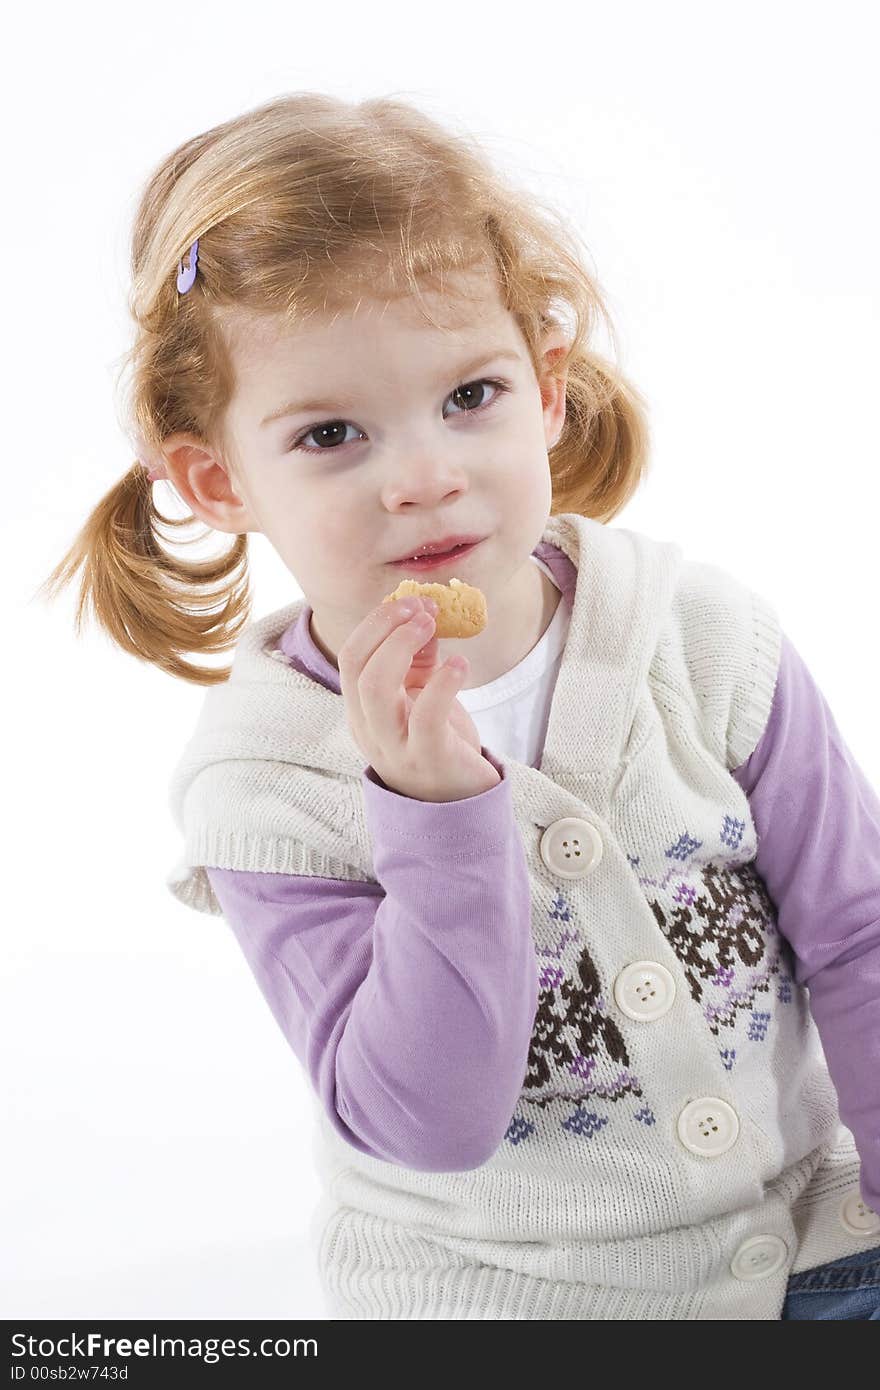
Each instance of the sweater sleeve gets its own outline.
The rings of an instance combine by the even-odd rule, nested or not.
[[[841,1120],[853,1133],[861,1163],[861,1197],[871,1210],[880,1212],[880,840],[880,800],[844,743],[828,706],[791,641],[783,633],[779,673],[769,720],[753,752],[732,774],[748,796],[758,836],[756,865],[777,908],[779,930],[792,946],[797,981],[808,988],[812,1012],[837,1094]]]
[[[504,768],[483,748],[503,780],[481,795],[452,803],[424,803],[392,792],[371,767],[362,774],[365,810],[374,850],[375,884],[304,876],[208,869],[211,886],[283,1034],[307,1072],[332,1125],[353,1148],[380,1159],[422,1171],[455,1171],[479,1167],[500,1145],[522,1088],[538,997],[538,967],[533,945],[528,871]]]

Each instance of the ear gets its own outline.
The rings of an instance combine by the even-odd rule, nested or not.
[[[553,362],[566,351],[571,339],[562,328],[554,328],[543,340],[541,349],[542,357],[542,373],[539,381],[544,419],[545,433],[548,449],[555,445],[563,429],[565,417],[567,370],[560,375],[553,375]]]
[[[234,534],[260,530],[257,520],[247,503],[238,494],[227,467],[220,460],[218,455],[194,435],[179,432],[166,438],[161,447],[169,479],[194,514],[213,529]]]

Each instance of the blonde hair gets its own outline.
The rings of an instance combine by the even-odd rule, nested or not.
[[[471,139],[446,131],[408,103],[386,96],[351,104],[332,96],[305,92],[282,96],[193,137],[168,155],[147,180],[133,223],[129,306],[136,328],[133,346],[123,359],[131,371],[127,424],[142,461],[161,459],[161,442],[178,430],[193,433],[230,459],[223,418],[235,388],[226,334],[236,315],[281,315],[292,326],[387,287],[390,295],[420,295],[420,285],[484,261],[495,270],[502,297],[524,336],[538,380],[548,371],[539,351],[542,335],[561,321],[553,308],[571,316],[569,346],[552,362],[551,374],[567,372],[565,425],[550,452],[552,514],[575,512],[606,522],[624,508],[646,472],[648,433],[643,401],[631,384],[590,346],[600,316],[616,348],[615,332],[596,283],[584,266],[575,235],[550,206],[501,180]],[[199,563],[173,554],[160,544],[163,525],[175,532],[196,518],[166,517],[157,507],[145,468],[139,460],[106,492],[41,590],[54,594],[84,567],[75,624],[79,635],[87,605],[119,647],[189,682],[208,686],[228,679],[231,669],[193,665],[183,657],[230,651],[251,614],[246,534],[237,535],[225,555]],[[183,296],[176,289],[176,268],[199,239],[196,284]]]

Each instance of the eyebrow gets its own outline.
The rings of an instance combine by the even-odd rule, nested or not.
[[[331,411],[337,408],[348,408],[354,403],[350,398],[340,397],[335,399],[325,398],[303,401],[289,401],[267,415],[260,423],[261,428],[280,419],[291,415],[308,412]],[[500,358],[521,361],[521,356],[517,351],[507,348],[503,348],[483,353],[476,359],[462,365],[454,372],[443,374],[443,380],[455,375],[460,381],[490,362]]]

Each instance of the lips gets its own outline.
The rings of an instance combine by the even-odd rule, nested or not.
[[[431,554],[422,553],[418,558],[405,558],[391,563],[396,567],[417,571],[447,567],[457,563],[469,555],[481,543],[482,537],[449,550]]]
[[[394,563],[434,555],[446,554],[458,548],[472,545],[484,538],[480,535],[472,533],[457,533],[414,545],[410,552],[399,557]]]

